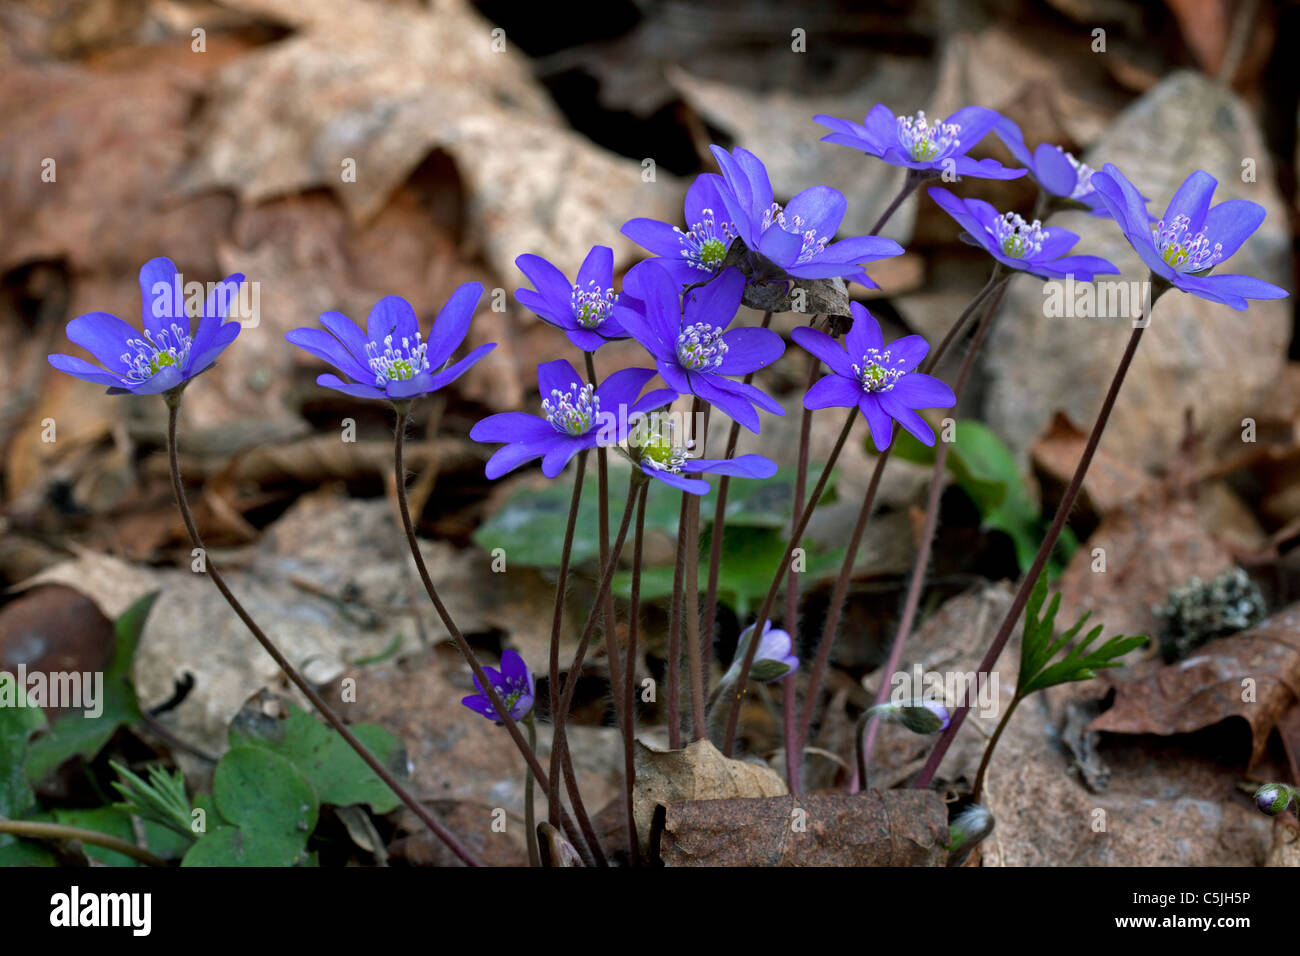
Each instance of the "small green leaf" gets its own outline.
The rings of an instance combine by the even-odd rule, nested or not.
[[[33,742],[27,764],[27,777],[33,784],[38,783],[65,761],[75,756],[92,759],[120,726],[134,723],[141,719],[138,702],[130,679],[131,664],[147,619],[158,592],[152,592],[139,599],[115,621],[115,642],[113,656],[103,675],[102,711],[98,717],[88,717],[80,712],[67,713],[56,719],[50,730]]]
[[[387,813],[398,805],[399,799],[338,733],[311,715],[286,702],[288,717],[284,720],[268,717],[256,706],[246,705],[232,722],[229,735],[231,747],[251,746],[264,748],[288,760],[311,785],[320,802],[336,805],[368,804],[375,813]],[[407,756],[402,741],[380,726],[361,724],[349,728],[388,770],[400,779],[406,775]]]
[[[84,809],[54,809],[53,818],[59,823],[113,836],[132,844],[137,843],[129,813],[112,806]],[[103,864],[116,867],[136,867],[142,865],[139,861],[115,851],[83,842],[82,846],[87,857]]]

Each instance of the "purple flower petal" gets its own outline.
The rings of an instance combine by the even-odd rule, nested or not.
[[[613,263],[613,251],[610,247],[602,246],[594,246],[589,252],[579,270],[575,283],[579,288],[586,288],[590,282],[595,282],[600,289],[609,289],[612,285]]]
[[[896,382],[892,390],[882,394],[882,402],[886,395],[892,397],[893,401],[886,403],[888,408],[894,407],[894,402],[910,408],[950,408],[956,404],[956,398],[950,387],[939,379],[922,373],[912,373],[903,376]]]
[[[820,185],[807,188],[795,195],[785,207],[785,219],[792,224],[799,218],[804,222],[798,227],[802,231],[810,230],[821,236],[832,237],[838,231],[847,208],[847,201],[840,191],[828,186]]]
[[[729,350],[723,360],[714,371],[718,374],[732,376],[749,374],[773,363],[784,353],[785,343],[779,334],[761,327],[732,328],[722,335],[722,340]]]
[[[92,354],[107,370],[122,373],[128,368],[121,358],[124,353],[134,354],[135,350],[127,346],[127,340],[140,338],[141,332],[116,316],[103,312],[93,312],[78,316],[67,323],[66,335],[69,340]]]
[[[323,360],[356,381],[373,384],[376,375],[357,358],[336,338],[327,332],[312,328],[300,328],[292,330],[285,335],[286,341]]]
[[[512,411],[491,415],[477,422],[470,430],[470,439],[479,442],[511,442],[526,441],[548,437],[557,433],[553,426],[543,418],[518,411]]]
[[[435,318],[428,337],[428,351],[427,356],[430,368],[437,369],[444,365],[461,344],[465,337],[483,291],[482,283],[468,281],[457,288]]]
[[[868,423],[872,439],[877,449],[881,451],[889,447],[892,440],[893,429],[891,417],[884,409],[878,396],[872,393],[861,393],[858,404]]]
[[[1069,197],[1078,184],[1078,172],[1058,146],[1042,142],[1035,150],[1033,161],[1035,176],[1044,189],[1056,196]]]
[[[837,374],[831,374],[820,379],[810,387],[803,399],[803,406],[807,409],[820,409],[830,407],[856,407],[863,395],[863,389],[856,381]]]
[[[852,302],[849,307],[853,322],[845,337],[845,350],[850,368],[845,374],[855,377],[850,365],[859,362],[871,349],[884,350],[883,334],[878,323],[862,303]]]
[[[395,342],[400,343],[402,337],[412,341],[418,329],[418,320],[410,303],[398,296],[386,296],[378,301],[372,308],[368,316],[366,333],[369,341],[382,344],[387,336],[391,334]]]
[[[121,376],[109,372],[79,357],[58,353],[47,356],[47,360],[52,367],[78,378],[92,383],[114,387],[123,387],[123,382]]]
[[[879,394],[881,408],[903,428],[924,444],[928,446],[933,446],[935,438],[929,426],[913,409],[906,406],[901,399],[895,396],[897,386],[894,391]]]
[[[825,363],[833,372],[840,376],[853,377],[852,365],[853,361],[836,341],[825,333],[807,326],[799,326],[792,331],[791,336],[796,344]]]
[[[477,347],[459,361],[432,375],[426,391],[436,391],[455,381],[496,347],[496,343],[487,343]]]
[[[184,301],[178,310],[175,301],[175,282],[179,272],[174,262],[167,257],[158,257],[148,261],[141,267],[138,278],[141,291],[143,328],[156,335],[169,328],[173,322],[185,324],[188,329],[188,321],[184,313]]]
[[[316,380],[317,385],[333,389],[355,397],[371,399],[383,399],[387,397],[384,391],[372,385],[365,385],[344,381],[332,373],[325,373],[318,376]]]
[[[682,468],[687,474],[708,473],[727,476],[763,479],[772,477],[778,470],[775,462],[762,456],[754,454],[747,454],[728,459],[688,459]]]
[[[1245,200],[1227,200],[1213,207],[1206,215],[1204,227],[1210,242],[1222,244],[1221,261],[1228,259],[1239,249],[1243,242],[1259,228],[1265,217],[1265,209],[1260,204]]]
[[[549,399],[554,391],[568,392],[576,386],[580,387],[586,383],[586,379],[567,360],[559,359],[540,364],[537,370],[537,378],[540,393],[543,399]]]
[[[1185,179],[1172,198],[1165,212],[1164,221],[1168,224],[1178,215],[1186,216],[1189,221],[1188,230],[1193,234],[1202,230],[1214,191],[1217,187],[1217,180],[1204,170],[1196,170]]]
[[[688,294],[681,324],[687,325],[704,322],[724,330],[735,316],[740,305],[745,285],[745,277],[739,269],[733,267],[725,270],[705,285]]]

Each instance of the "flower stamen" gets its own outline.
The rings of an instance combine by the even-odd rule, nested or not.
[[[575,284],[571,296],[571,304],[575,319],[582,328],[590,330],[598,328],[610,315],[619,296],[612,288],[606,289],[600,287],[595,280],[590,280],[585,289]]]
[[[993,232],[1004,254],[1016,258],[1029,258],[1040,254],[1043,242],[1049,237],[1049,230],[1043,228],[1040,220],[1035,219],[1030,224],[1018,214],[1009,211],[1003,215],[994,223]]]
[[[1211,244],[1205,230],[1191,235],[1190,220],[1186,215],[1177,215],[1167,224],[1163,218],[1152,229],[1154,242],[1164,261],[1177,271],[1184,273],[1198,273],[1210,269],[1223,259],[1222,243]]]
[[[891,391],[898,380],[906,374],[905,370],[899,367],[903,364],[903,359],[893,360],[889,349],[881,350],[873,348],[867,350],[860,363],[852,366],[854,374],[860,383],[864,392],[873,393],[881,393]]]
[[[403,381],[412,379],[422,372],[428,372],[427,343],[422,342],[421,335],[417,330],[414,337],[414,346],[411,339],[403,337],[399,346],[394,346],[392,333],[384,338],[384,351],[380,351],[378,343],[370,342],[365,346],[369,367],[375,374],[375,387],[383,388],[389,381]]]
[[[730,221],[718,222],[713,209],[706,208],[701,210],[703,219],[684,231],[678,227],[673,227],[681,245],[681,256],[690,266],[712,274],[721,266],[731,242],[738,235],[734,226]]]
[[[942,122],[931,126],[922,110],[914,116],[897,116],[897,131],[900,142],[914,159],[919,162],[930,162],[947,155],[960,146],[960,124]]]
[[[728,351],[728,346],[722,339],[723,329],[701,322],[684,328],[677,338],[676,353],[679,362],[684,368],[694,371],[711,371],[721,365]]]
[[[587,433],[600,414],[600,400],[595,394],[595,387],[589,384],[581,385],[571,382],[568,391],[553,389],[548,399],[543,399],[541,405],[545,418],[557,431],[576,437]]]
[[[125,344],[134,351],[121,354],[121,360],[127,367],[123,377],[126,382],[135,385],[141,384],[166,367],[182,368],[188,359],[193,338],[177,324],[173,323],[170,327],[155,334],[148,330],[142,331],[143,338],[128,339]]]

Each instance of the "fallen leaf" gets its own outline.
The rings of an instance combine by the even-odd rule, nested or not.
[[[940,795],[934,791],[905,789],[852,794],[820,793],[753,799],[732,799],[674,802],[665,806],[651,840],[657,856],[667,866],[942,866],[947,862],[948,814]]]
[[[1191,657],[1166,665],[1154,659],[1103,677],[1117,690],[1114,705],[1089,725],[1089,729],[1115,733],[1172,735],[1192,732],[1234,717],[1245,720],[1251,732],[1250,762],[1261,757],[1272,729],[1300,694],[1300,604],[1294,604],[1249,630],[1205,644]]]

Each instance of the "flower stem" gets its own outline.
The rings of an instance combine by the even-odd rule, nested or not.
[[[730,476],[719,477],[711,535],[709,565],[703,616],[702,632],[711,642],[715,630],[719,580],[723,545],[725,533],[725,513],[729,490]],[[723,458],[730,459],[735,456],[741,427],[740,423],[733,420],[729,429]],[[769,328],[773,314],[769,309],[764,315],[759,327]],[[756,372],[749,372],[742,378],[743,384],[751,384]]]
[[[878,456],[851,535],[847,550],[834,586],[822,632],[809,676],[809,683],[796,729],[796,744],[801,748],[808,735],[842,613],[857,556],[872,510],[883,472],[895,446],[892,441]],[[995,265],[991,278],[961,313],[944,339],[918,370],[924,374],[936,367],[980,304],[1006,279],[1002,276],[1000,266]],[[891,423],[891,433],[896,430]]]
[[[879,453],[850,538],[840,571],[835,583],[827,610],[827,614],[809,677],[809,682],[796,730],[796,745],[801,747],[809,732],[814,711],[829,662],[830,654],[847,594],[857,554],[869,520],[883,472],[895,446],[892,442]],[[891,434],[894,429],[891,421]]]
[[[557,581],[548,659],[548,675],[549,695],[552,706],[558,699],[561,688],[559,672],[559,644],[562,627],[568,575],[576,523],[579,512],[587,464],[588,452],[584,450],[579,454],[562,549]],[[553,752],[550,786],[548,790],[548,821],[558,828],[560,804],[558,774],[555,773]]]
[[[869,231],[868,235],[876,236],[891,217],[907,198],[930,176],[924,171],[909,169],[902,188]]]
[[[1138,324],[1134,327],[1125,350],[1111,382],[1085,448],[1052,522],[1029,570],[1023,578],[1011,605],[978,669],[977,675],[987,674],[995,665],[1028,600],[1029,596],[1058,540],[1077,497],[1145,328],[1149,323],[1151,310],[1156,300],[1168,288],[1156,283],[1153,276],[1151,297]],[[950,723],[912,784],[915,789],[927,787],[966,717],[970,706],[960,706],[953,712]]]
[[[609,559],[605,564],[593,607],[580,638],[558,708],[553,713],[555,728],[552,746],[552,766],[556,764],[556,749],[567,749],[566,724],[575,693],[579,674],[598,621],[602,618],[601,604],[610,591],[611,585],[632,520],[636,498],[641,485],[649,480],[637,468],[631,470],[627,499],[620,525]],[[604,856],[577,791],[575,779],[570,787],[570,798],[581,828],[601,864],[605,866]],[[607,632],[603,637],[607,644],[616,638]]]
[[[667,658],[667,715],[670,749],[677,750],[683,746],[682,740],[680,704],[681,637],[683,609],[683,590],[686,566],[687,510],[687,495],[683,493],[680,508],[676,544],[673,591],[670,606]]]
[[[979,803],[982,795],[987,772],[993,752],[1009,721],[1016,708],[1023,698],[1017,693],[1013,698],[985,748],[976,776],[971,798],[973,803]]]
[[[390,789],[457,857],[470,866],[482,865],[476,856],[467,848],[408,791],[396,779],[355,736],[327,704],[313,686],[304,679],[256,623],[230,589],[223,576],[213,562],[200,535],[186,497],[180,471],[176,435],[180,406],[180,393],[170,393],[165,396],[169,410],[168,425],[168,450],[170,471],[174,494],[184,523],[193,544],[204,552],[206,572],[224,598],[256,639],[290,680],[307,698],[322,716]],[[405,514],[405,497],[402,491],[403,513]]]
[[[530,867],[540,867],[540,856],[537,843],[537,836],[535,823],[534,794],[535,779],[531,768],[525,768],[525,836]],[[536,749],[536,730],[532,711],[526,717],[524,721],[527,729],[529,746],[535,753]]]
[[[794,551],[797,547],[814,511],[824,492],[835,462],[841,452],[859,412],[856,407],[849,409],[840,433],[794,530],[775,572],[767,593],[756,617],[756,622],[766,622],[772,608]],[[733,748],[738,723],[740,704],[743,698],[745,685],[761,640],[755,639],[750,641],[736,678],[734,697],[729,714],[723,744],[723,754],[729,757]],[[756,626],[756,633],[761,637],[762,629]]]
[[[635,780],[634,742],[635,722],[635,675],[639,635],[640,593],[646,502],[649,487],[647,483],[642,485],[637,502],[631,575],[630,612],[626,661],[624,672],[624,707],[627,720],[627,728],[624,738],[624,771],[626,816],[632,865],[641,866],[639,841],[635,825],[633,800]]]
[[[478,683],[479,688],[490,703],[536,779],[537,785],[550,792],[549,778],[510,712],[485,672],[481,663],[445,607],[430,576],[419,545],[410,513],[406,490],[406,475],[404,461],[404,440],[410,405],[400,404],[396,406],[397,415],[394,452],[397,498],[406,538],[419,575],[436,612],[457,648],[465,659]],[[566,813],[561,810],[561,821],[572,842],[576,839],[576,829]]]
[[[929,563],[937,523],[950,443],[941,440],[937,445],[928,494],[925,516],[897,631],[886,662],[881,672],[882,677],[873,704],[883,704],[889,692],[889,678],[898,668],[905,643],[910,635]],[[1007,289],[1004,283],[991,298],[965,356],[953,388],[954,395],[959,401],[973,367],[974,361],[988,333],[994,316]],[[859,738],[859,746],[865,750],[859,767],[864,767],[870,760],[878,734],[878,723],[867,727],[865,744]],[[860,777],[862,788],[866,788],[865,777]]]
[[[151,866],[166,867],[166,862],[147,850],[120,838],[93,830],[57,823],[6,819],[0,818],[0,832],[22,837],[49,840],[77,841],[114,851]]]
[[[701,645],[700,610],[698,587],[700,496],[683,492],[686,512],[686,540],[684,576],[684,617],[692,722],[692,741],[700,739],[707,734],[704,702],[707,677],[703,649]],[[697,396],[692,403],[692,423],[701,422],[701,433],[696,444],[699,456],[704,457],[707,444],[709,407]],[[707,634],[711,648],[712,632]]]

